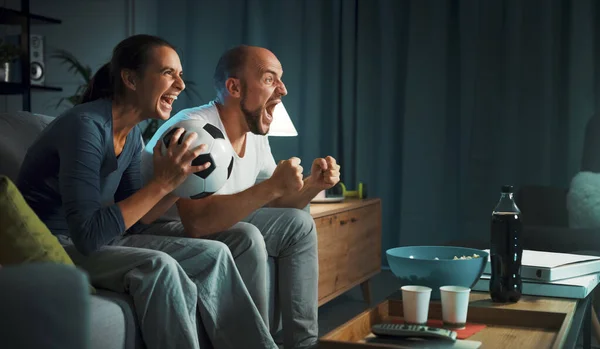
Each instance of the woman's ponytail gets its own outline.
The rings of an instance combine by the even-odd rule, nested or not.
[[[83,92],[81,103],[91,102],[92,101],[103,98],[111,98],[113,95],[113,83],[111,77],[111,70],[110,63],[106,63],[95,73],[90,82],[84,93]]]

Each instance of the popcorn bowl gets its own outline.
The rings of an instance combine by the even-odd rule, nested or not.
[[[440,286],[459,286],[472,288],[480,278],[485,268],[489,255],[486,251],[472,248],[449,246],[404,246],[388,249],[386,252],[387,260],[391,270],[399,280],[401,285],[417,285],[430,287],[432,291],[431,300],[440,300]]]

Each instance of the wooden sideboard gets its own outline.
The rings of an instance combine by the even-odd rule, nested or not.
[[[311,204],[310,211],[316,223],[318,238],[319,270],[319,282],[318,299],[319,306],[333,299],[339,295],[360,284],[365,300],[370,304],[370,294],[369,279],[381,271],[381,204],[380,199],[375,198],[371,199],[347,199],[339,203],[327,203]]]

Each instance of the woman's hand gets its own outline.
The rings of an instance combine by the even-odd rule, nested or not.
[[[197,133],[191,132],[184,140],[180,140],[185,130],[180,127],[172,136],[165,154],[162,153],[162,142],[159,138],[154,148],[154,180],[160,183],[167,192],[171,192],[181,184],[190,174],[207,169],[211,164],[207,162],[201,165],[193,166],[192,161],[207,149],[207,145],[203,144],[190,150],[190,146],[197,137]]]

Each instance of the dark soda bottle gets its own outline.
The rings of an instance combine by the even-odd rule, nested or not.
[[[520,276],[522,255],[521,234],[522,225],[521,220],[521,213],[514,200],[513,195],[513,188],[509,185],[502,186],[500,199],[492,214],[491,225],[491,240],[490,255],[491,267],[490,294],[493,301],[503,303],[512,302],[516,302],[520,299],[522,292],[522,281]]]

